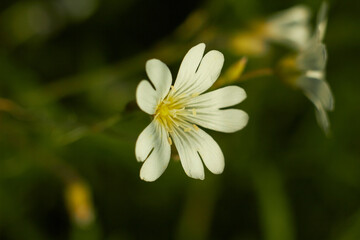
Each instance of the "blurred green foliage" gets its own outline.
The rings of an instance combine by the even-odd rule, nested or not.
[[[360,240],[360,127],[356,120],[360,117],[360,83],[357,76],[358,57],[355,53],[360,52],[359,4],[348,1],[331,1],[328,28],[325,40],[329,54],[327,78],[333,90],[336,102],[335,112],[330,114],[332,137],[326,138],[316,123],[311,103],[299,92],[290,88],[274,77],[257,78],[240,84],[247,92],[248,98],[241,106],[250,116],[250,122],[244,130],[233,134],[225,134],[209,131],[222,148],[226,159],[226,167],[223,175],[215,176],[208,172],[204,181],[189,179],[184,173],[179,161],[173,160],[161,178],[153,183],[142,182],[139,177],[140,164],[135,161],[134,150],[136,138],[150,121],[148,115],[137,110],[134,102],[136,85],[146,77],[144,67],[146,59],[159,58],[170,66],[174,77],[182,58],[190,47],[199,42],[205,42],[208,49],[218,49],[225,54],[225,69],[240,58],[223,42],[231,33],[246,28],[249,22],[300,3],[307,4],[315,13],[322,2],[314,1],[215,0],[196,2],[191,1],[89,0],[40,0],[18,1],[3,0],[0,4],[0,239],[248,239],[284,240],[305,239]],[[275,45],[266,56],[248,59],[247,71],[273,66],[288,50]],[[68,188],[79,182],[84,184],[72,199],[65,196]],[[196,24],[189,24],[187,19],[197,19]],[[94,214],[94,219],[87,219],[90,213]]]

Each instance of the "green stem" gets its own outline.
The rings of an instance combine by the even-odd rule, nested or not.
[[[199,181],[191,183],[188,189],[187,199],[184,206],[178,225],[177,233],[175,239],[209,239],[209,232],[211,229],[211,223],[213,216],[216,204],[218,197],[218,192],[220,185],[219,181],[217,176],[208,176],[206,182],[199,182]]]
[[[77,141],[86,136],[92,133],[99,133],[104,131],[109,128],[110,128],[118,123],[122,118],[122,114],[117,114],[115,115],[110,117],[106,119],[92,125],[88,126],[80,126],[70,131],[59,137],[56,141],[60,147],[61,146],[62,146],[70,144]]]
[[[211,88],[211,90],[214,90],[219,88],[230,84],[234,84],[249,80],[255,78],[256,78],[275,75],[274,74],[274,70],[270,68],[263,68],[265,69],[260,69],[249,72],[242,75],[239,78],[235,79],[229,79],[225,77],[221,77],[215,82]]]
[[[291,240],[295,239],[293,217],[291,213],[291,209],[284,185],[284,181],[280,173],[276,167],[272,166],[255,166],[252,172],[253,181],[258,200],[263,228],[265,240]]]
[[[265,69],[260,69],[249,72],[242,75],[241,77],[236,80],[236,82],[241,82],[246,81],[250,79],[262,77],[266,76],[270,76],[274,75],[274,70],[271,68],[263,68]]]

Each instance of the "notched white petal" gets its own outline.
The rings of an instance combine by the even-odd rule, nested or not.
[[[310,35],[310,28],[309,24],[310,14],[310,10],[305,6],[299,5],[292,8],[285,10],[274,15],[268,19],[267,24],[267,30],[268,38],[271,40],[288,45],[297,49],[303,48],[308,40]]]
[[[304,5],[298,5],[291,8],[287,9],[284,10],[272,15],[268,20],[268,23],[274,25],[293,25],[299,23],[303,23],[308,22],[310,17],[311,13],[310,9]]]
[[[182,89],[192,85],[193,83],[195,73],[200,63],[204,53],[205,49],[205,45],[204,43],[200,43],[189,50],[183,59],[182,63],[181,63],[177,77],[174,85],[175,89]]]
[[[237,104],[243,101],[247,96],[245,91],[241,87],[235,86],[227,86],[201,95],[194,98],[189,101],[189,108],[214,108],[216,109],[229,107]]]
[[[327,19],[328,5],[326,1],[324,1],[321,6],[317,16],[317,23],[316,27],[317,31],[317,37],[319,41],[322,41],[325,35],[327,23]]]
[[[196,116],[190,115],[188,117],[190,121],[196,124],[209,129],[221,132],[230,133],[240,130],[246,126],[248,122],[249,117],[247,113],[241,110],[237,109],[216,110],[210,109],[202,109],[198,110]]]
[[[203,180],[205,177],[204,168],[200,157],[197,151],[197,149],[189,134],[179,129],[171,133],[174,143],[178,151],[181,163],[184,170],[187,175],[192,178],[197,179]]]
[[[315,40],[312,40],[307,48],[299,54],[296,60],[297,61],[297,65],[299,69],[304,71],[309,70],[321,71],[325,69],[326,64],[327,60],[327,54],[326,47],[324,44],[320,43]]]
[[[136,92],[136,100],[138,105],[141,110],[151,115],[155,113],[155,110],[159,100],[159,95],[151,85],[149,81],[145,80],[142,80],[137,87]]]
[[[151,122],[141,133],[138,138],[136,142],[135,149],[135,153],[137,161],[142,162],[147,158],[152,150],[155,146],[154,144],[156,143],[155,139],[159,137],[157,132],[156,130],[156,126],[154,122]]]
[[[297,81],[297,86],[304,91],[304,93],[314,104],[315,105],[320,105],[326,110],[332,111],[334,108],[334,100],[333,95],[330,88],[328,84],[325,80],[303,76],[304,77],[300,77]]]
[[[153,150],[147,158],[141,168],[140,173],[140,178],[145,181],[150,181],[148,182],[154,181],[160,177],[166,169],[168,165],[170,158],[171,149],[169,144],[167,140],[167,135],[166,131],[162,127],[155,123],[154,124],[155,133],[152,139],[153,145]],[[150,129],[148,133],[153,132]],[[151,138],[147,138],[148,140]]]
[[[149,78],[154,85],[157,92],[159,96],[159,100],[162,100],[167,94],[170,88],[172,81],[172,76],[170,71],[166,64],[157,59],[151,59],[146,62],[146,71]]]
[[[327,135],[329,135],[330,131],[330,124],[327,113],[321,106],[319,106],[315,108],[315,115],[318,123],[321,128],[325,133]]]
[[[195,142],[197,142],[197,149],[205,165],[212,173],[216,174],[220,174],[224,171],[225,163],[224,156],[219,146],[211,136],[202,130],[200,129],[197,131],[191,132],[192,135]]]
[[[195,93],[193,92],[200,94],[210,88],[217,79],[219,77],[224,61],[224,57],[222,53],[216,50],[211,50],[205,55],[200,64],[199,68],[196,73],[195,75],[195,79],[194,84],[190,89],[185,92],[189,93]]]
[[[304,93],[315,106],[315,110],[316,118],[318,123],[325,133],[325,134],[329,134],[330,124],[326,111],[332,111],[334,108],[334,99],[332,93],[328,84],[325,80],[307,77],[303,76],[304,77],[299,78],[297,82],[298,87],[302,89]]]
[[[203,163],[212,173],[217,174],[222,174],[225,165],[224,156],[219,146],[210,135],[209,135],[201,129],[197,129],[196,131],[192,131],[185,133],[180,131],[173,133],[173,137],[174,141],[179,153],[181,162],[185,172],[190,177],[198,179],[204,179],[204,174]],[[187,127],[191,127],[190,125]]]

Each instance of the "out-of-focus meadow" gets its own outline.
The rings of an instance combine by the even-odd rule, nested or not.
[[[267,68],[274,68],[281,57],[291,53],[290,49],[275,43],[255,47],[256,55],[246,44],[243,53],[230,44],[239,32],[247,32],[254,22],[301,3],[307,5],[312,11],[311,26],[315,24],[320,1],[211,0],[205,1],[75,0],[2,0],[0,4],[0,239],[87,239],[216,239],[317,240],[321,239],[342,240],[360,240],[360,83],[358,75],[360,46],[359,15],[359,3],[348,1],[330,1],[328,26],[324,41],[327,47],[329,57],[326,74],[335,98],[335,111],[330,113],[331,132],[327,138],[316,122],[313,105],[301,92],[286,85],[275,76],[260,76],[237,84],[246,90],[248,98],[238,106],[251,116],[248,125],[241,131],[231,134],[208,131],[220,145],[225,156],[226,166],[222,175],[214,175],[207,170],[204,182],[186,177],[179,161],[174,157],[163,175],[153,183],[144,182],[139,177],[140,164],[135,160],[134,149],[136,140],[141,131],[150,123],[150,117],[136,108],[135,89],[140,80],[146,79],[145,64],[147,59],[158,58],[169,65],[174,78],[182,59],[189,48],[200,42],[207,43],[206,51],[217,49],[225,55],[223,73],[236,61],[246,55],[248,60],[244,74]]]

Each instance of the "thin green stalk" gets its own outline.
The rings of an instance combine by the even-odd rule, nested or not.
[[[289,201],[287,197],[286,191],[284,188],[284,181],[279,171],[273,166],[258,166],[253,169],[252,174],[254,185],[258,200],[260,210],[260,214],[265,240],[294,240],[295,236],[293,218]]]

